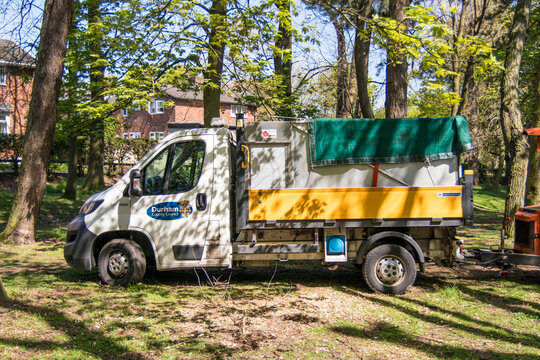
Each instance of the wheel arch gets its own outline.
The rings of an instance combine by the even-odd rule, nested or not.
[[[363,264],[366,255],[369,251],[377,246],[385,244],[395,244],[406,248],[408,244],[413,249],[413,256],[420,265],[422,271],[425,258],[422,250],[418,244],[410,235],[397,231],[384,231],[370,236],[367,240],[363,241],[357,252],[356,259],[356,264]]]
[[[94,241],[92,251],[92,261],[95,267],[97,263],[100,252],[105,245],[112,240],[117,239],[128,239],[137,243],[143,251],[147,260],[147,266],[153,267],[157,266],[155,252],[153,244],[147,235],[141,232],[133,231],[111,231],[100,234]]]

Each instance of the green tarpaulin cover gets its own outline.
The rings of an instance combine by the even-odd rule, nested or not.
[[[467,121],[464,116],[460,115],[448,118],[375,119],[314,119],[308,122],[309,132],[309,143],[312,166],[320,166],[346,164],[399,163],[414,161],[428,161],[451,158],[473,148]]]

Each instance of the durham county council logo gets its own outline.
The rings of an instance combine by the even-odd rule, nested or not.
[[[187,218],[193,211],[192,207],[189,203],[189,201],[182,201],[180,202],[166,202],[157,204],[150,206],[147,210],[147,215],[154,219],[161,220],[174,220],[178,219]]]

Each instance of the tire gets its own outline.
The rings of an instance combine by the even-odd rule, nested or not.
[[[373,248],[367,255],[363,264],[363,276],[365,281],[370,288],[376,292],[388,294],[404,294],[410,286],[412,286],[416,278],[416,266],[414,258],[404,247],[393,244],[385,244]]]
[[[116,239],[107,243],[102,249],[98,257],[98,272],[101,279],[104,284],[116,286],[125,286],[131,283],[138,283],[143,277],[146,270],[146,261],[144,253],[140,246],[135,241],[124,239]]]

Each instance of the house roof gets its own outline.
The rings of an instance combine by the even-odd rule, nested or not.
[[[35,58],[30,55],[20,47],[10,40],[4,39],[0,39],[0,64],[5,65],[15,65],[29,67],[35,67],[36,63]]]
[[[173,98],[177,99],[197,101],[203,101],[203,95],[202,91],[189,91],[182,90],[173,86],[168,85],[160,88],[164,93]],[[220,97],[220,103],[231,104],[254,105],[247,103],[243,102],[226,93],[222,93]]]

